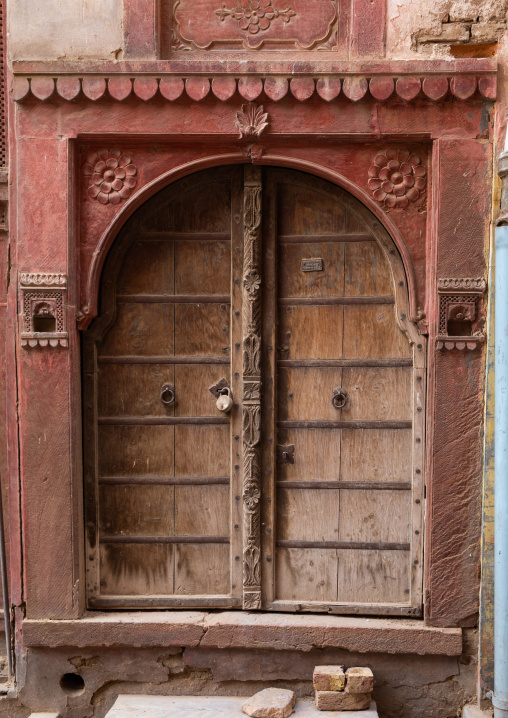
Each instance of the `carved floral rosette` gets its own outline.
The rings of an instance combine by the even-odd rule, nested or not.
[[[395,208],[403,209],[420,198],[426,189],[426,169],[418,155],[405,149],[388,149],[376,155],[368,173],[369,178],[368,185],[374,199],[390,209]]]
[[[41,347],[45,348],[68,347],[68,334],[66,327],[64,300],[64,296],[67,286],[67,278],[65,274],[57,273],[27,273],[20,273],[20,286],[22,311],[21,322],[21,346],[25,348]],[[42,331],[38,324],[38,323],[42,323]]]
[[[260,502],[261,496],[261,457],[260,453],[261,421],[261,277],[260,269],[261,255],[261,173],[260,168],[245,165],[244,199],[244,245],[242,335],[243,343],[243,545],[243,608],[252,610],[261,608]]]
[[[115,205],[130,197],[132,191],[137,183],[137,168],[132,162],[131,157],[117,149],[100,149],[102,150],[89,152],[86,157],[83,172],[88,182],[87,190],[89,197],[105,205],[109,203]]]

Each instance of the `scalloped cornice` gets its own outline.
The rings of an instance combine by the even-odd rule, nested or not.
[[[104,97],[121,101],[133,95],[144,101],[159,96],[171,101],[185,95],[197,102],[211,94],[221,101],[229,100],[236,92],[250,103],[263,94],[275,102],[289,95],[302,102],[315,95],[328,102],[342,95],[353,103],[364,98],[384,101],[393,98],[408,101],[422,98],[437,102],[453,97],[464,101],[476,97],[495,100],[497,84],[497,64],[490,60],[432,61],[326,62],[308,64],[278,62],[276,67],[262,59],[249,61],[249,74],[245,74],[245,64],[237,61],[213,63],[208,60],[201,62],[168,62],[72,63],[60,62],[42,63],[14,62],[13,99],[20,102],[31,97],[44,101],[56,96],[68,101],[80,98],[96,101]]]

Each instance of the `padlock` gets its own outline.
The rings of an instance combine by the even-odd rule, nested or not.
[[[233,401],[231,389],[229,387],[225,387],[221,392],[216,402],[216,406],[219,411],[227,413],[232,409],[233,405]]]

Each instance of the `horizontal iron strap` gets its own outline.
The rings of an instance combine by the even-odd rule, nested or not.
[[[229,536],[203,536],[199,537],[185,536],[100,536],[100,543],[115,544],[230,544]]]
[[[140,425],[225,425],[229,424],[229,419],[221,417],[155,417],[151,416],[141,417],[130,416],[120,417],[98,417],[98,425],[117,425],[121,426]]]
[[[282,429],[405,429],[412,428],[412,421],[364,421],[360,420],[354,421],[338,421],[316,420],[310,420],[308,421],[277,421],[277,428]]]
[[[365,233],[360,233],[356,234],[351,234],[315,235],[278,235],[278,241],[282,243],[302,243],[309,244],[314,243],[337,242],[361,242],[370,241],[375,242],[374,238],[371,234]]]
[[[176,594],[169,594],[167,595],[148,596],[130,595],[115,595],[101,596],[90,599],[90,605],[95,608],[179,608],[183,607],[190,608],[225,608],[237,606],[241,606],[243,599],[220,595],[216,596],[212,595],[200,596],[185,596]]]
[[[321,489],[372,490],[411,490],[412,487],[410,482],[395,482],[341,481],[286,481],[282,480],[277,482],[277,487],[287,489]]]
[[[364,367],[369,368],[392,368],[412,366],[413,362],[411,358],[405,359],[390,358],[382,359],[369,359],[354,358],[350,359],[290,359],[278,360],[277,364],[280,367],[297,368],[301,367],[330,368]]]
[[[334,305],[394,305],[394,297],[390,296],[366,296],[344,297],[333,297],[282,297],[278,299],[278,303],[284,306],[288,305],[292,306],[305,305],[317,306]]]
[[[185,241],[189,240],[200,241],[230,241],[230,233],[196,232],[189,232],[151,231],[144,231],[140,237],[140,242],[145,239],[161,241]]]
[[[98,357],[98,364],[171,364],[171,365],[180,364],[211,365],[230,365],[230,360],[228,356],[223,357],[219,356],[186,356],[182,355],[178,356],[144,356],[123,355],[119,356],[106,356]]]
[[[179,485],[186,486],[229,485],[230,481],[229,477],[192,477],[194,476],[182,477],[148,476],[109,476],[107,477],[99,477],[98,484],[100,485]]]
[[[117,298],[119,302],[142,303],[164,303],[173,304],[177,303],[194,304],[210,303],[217,304],[230,304],[230,295],[172,295],[140,294],[130,295],[118,294]]]
[[[336,541],[316,541],[294,540],[278,540],[275,545],[280,548],[320,549],[344,549],[363,550],[410,551],[410,543],[362,542]]]

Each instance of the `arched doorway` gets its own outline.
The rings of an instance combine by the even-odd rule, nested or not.
[[[425,347],[416,327],[408,320],[407,287],[402,262],[390,237],[364,206],[337,186],[300,171],[249,166],[209,169],[177,181],[146,202],[128,222],[116,240],[103,270],[99,315],[84,336],[85,398],[85,469],[89,606],[94,607],[240,607],[251,609],[414,615],[420,612],[424,467]],[[229,413],[216,408],[220,398],[231,405]]]

